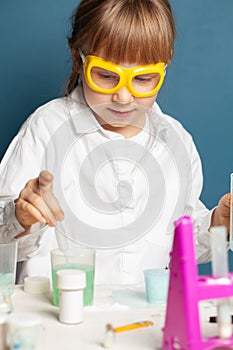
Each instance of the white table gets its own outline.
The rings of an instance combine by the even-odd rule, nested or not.
[[[146,303],[144,290],[143,286],[138,286],[128,287],[121,286],[109,287],[97,286],[95,290],[95,301],[93,306],[84,308],[84,320],[82,324],[76,325],[64,325],[58,321],[58,308],[52,305],[50,294],[33,295],[24,292],[22,286],[16,286],[12,299],[14,308],[14,312],[31,312],[39,314],[43,323],[37,348],[39,350],[103,350],[103,343],[105,332],[105,327],[107,323],[112,323],[114,327],[138,321],[149,320],[154,322],[154,325],[146,328],[142,328],[116,334],[115,341],[114,350],[155,350],[161,348],[162,338],[162,333],[161,329],[164,323],[165,313],[165,305],[157,306],[152,306]],[[208,323],[208,316],[214,314],[213,304],[205,303],[200,312],[203,332],[207,336],[216,335],[217,329],[217,325]]]

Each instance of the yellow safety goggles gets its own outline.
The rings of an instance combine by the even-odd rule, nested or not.
[[[126,87],[134,97],[149,97],[155,95],[161,87],[163,83],[166,72],[166,64],[162,62],[155,64],[141,65],[130,68],[126,68],[122,66],[93,55],[85,56],[79,48],[79,53],[83,63],[84,76],[87,83],[91,89],[97,92],[105,94],[113,94],[125,87]]]

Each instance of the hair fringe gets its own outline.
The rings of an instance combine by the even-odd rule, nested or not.
[[[106,59],[118,63],[122,62],[142,64],[155,63],[161,61],[169,64],[172,58],[174,50],[174,44],[176,33],[175,25],[171,7],[168,0],[82,0],[79,6],[75,11],[72,17],[72,30],[69,39],[69,45],[75,53],[75,59],[73,55],[73,70],[69,78],[67,89],[69,95],[78,84],[80,74],[82,67],[82,62],[79,55],[78,46],[83,50],[85,54],[94,54],[98,55],[100,51]]]

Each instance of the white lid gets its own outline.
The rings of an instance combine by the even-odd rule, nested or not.
[[[15,312],[7,318],[7,323],[13,326],[22,327],[32,327],[37,326],[41,324],[41,320],[39,316],[33,313],[25,313]]]
[[[24,280],[24,291],[28,293],[35,294],[48,293],[50,290],[50,281],[48,277],[34,276],[30,276],[32,277],[25,277]]]
[[[73,269],[68,269],[66,270],[61,270],[57,271],[56,276],[56,281],[58,290],[59,289],[69,290],[82,289],[86,287],[86,274],[84,271]]]

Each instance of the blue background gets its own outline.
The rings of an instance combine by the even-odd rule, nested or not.
[[[165,82],[158,99],[163,111],[178,119],[192,135],[202,159],[204,176],[204,186],[201,198],[206,205],[210,208],[216,205],[220,197],[229,190],[229,175],[233,170],[233,161],[232,157],[233,143],[232,133],[233,121],[233,65],[232,61],[233,53],[233,23],[232,19],[233,9],[233,0],[171,0],[177,26],[177,38],[174,59],[168,70]],[[66,38],[70,28],[70,15],[79,2],[75,0],[42,0],[38,1],[24,0],[18,1],[1,0],[0,5],[0,119],[1,123],[0,134],[0,157],[1,159],[9,143],[25,119],[35,108],[48,101],[64,94],[66,80],[70,72],[71,62]],[[201,266],[201,273],[208,273],[210,269],[210,264]],[[231,271],[233,268],[233,258],[230,252]]]

